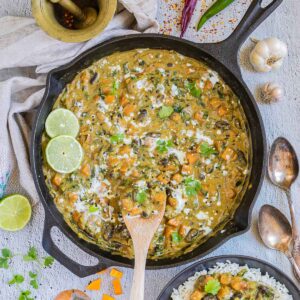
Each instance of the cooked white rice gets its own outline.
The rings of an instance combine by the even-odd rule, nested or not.
[[[293,300],[293,299],[285,285],[277,281],[267,273],[264,275],[262,275],[260,269],[250,268],[246,265],[244,266],[240,266],[235,263],[231,263],[230,261],[226,261],[226,263],[218,263],[212,268],[208,270],[204,270],[196,273],[185,282],[176,289],[174,289],[170,299],[177,300],[189,300],[194,288],[195,283],[199,277],[199,276],[204,275],[216,273],[230,273],[234,276],[242,270],[248,270],[243,277],[249,280],[258,282],[272,288],[275,293],[275,299],[278,300]]]

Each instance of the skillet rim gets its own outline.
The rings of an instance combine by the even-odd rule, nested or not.
[[[251,225],[252,211],[262,185],[266,167],[266,137],[261,115],[258,106],[251,93],[241,76],[231,71],[229,67],[212,54],[207,52],[206,44],[199,44],[172,36],[167,36],[160,34],[133,34],[114,38],[101,43],[84,52],[68,63],[50,71],[47,76],[45,92],[37,112],[33,127],[30,154],[31,165],[34,181],[40,198],[45,209],[45,213],[50,212],[50,216],[58,228],[76,245],[81,249],[91,255],[99,259],[112,265],[123,266],[133,268],[133,260],[117,255],[112,255],[98,247],[95,250],[95,245],[80,238],[65,221],[53,202],[51,205],[44,196],[41,186],[40,180],[43,175],[39,170],[37,158],[37,149],[41,150],[37,142],[40,138],[37,140],[37,132],[40,125],[40,118],[45,106],[47,107],[47,100],[49,100],[53,80],[57,80],[55,75],[61,72],[66,73],[80,62],[87,58],[100,48],[119,43],[133,41],[139,42],[146,39],[158,39],[172,41],[184,46],[193,48],[198,51],[202,52],[201,55],[207,57],[211,61],[207,62],[204,58],[196,58],[188,54],[182,55],[192,57],[209,65],[212,70],[216,71],[215,67],[211,65],[213,60],[220,68],[225,69],[228,74],[233,77],[237,84],[250,101],[250,105],[255,113],[254,116],[258,121],[258,130],[261,135],[260,145],[262,149],[262,154],[261,161],[259,165],[259,179],[256,184],[256,188],[247,212],[247,225],[235,232],[223,237],[208,249],[199,254],[194,254],[193,251],[176,258],[159,260],[148,260],[146,269],[158,269],[174,267],[192,262],[206,255],[222,245],[230,239],[248,231]],[[180,53],[175,47],[169,48],[164,45],[160,47],[148,46],[148,48],[171,49]],[[112,51],[111,53],[119,51],[127,51],[133,49],[142,48],[142,46],[136,46],[132,47],[126,47],[126,49]],[[232,88],[232,84],[228,82],[228,80],[221,76],[226,83]],[[222,42],[208,45],[221,46]],[[90,62],[87,66],[83,65],[80,69],[80,71],[91,64]],[[249,117],[245,114],[249,124]],[[71,71],[75,76],[77,72]],[[249,128],[251,135],[253,140],[252,132]],[[54,205],[55,211],[51,210]],[[245,112],[244,103],[242,106]],[[46,218],[50,218],[46,213]],[[41,165],[40,170],[43,170]],[[101,57],[109,55],[107,54]]]

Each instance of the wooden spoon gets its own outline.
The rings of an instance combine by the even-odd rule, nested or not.
[[[125,223],[133,241],[135,257],[134,273],[130,296],[130,300],[144,300],[144,288],[145,270],[147,255],[150,244],[157,229],[161,222],[165,212],[166,202],[164,201],[159,207],[157,214],[152,214],[149,218],[145,218],[138,216],[131,216],[123,210],[123,216]]]

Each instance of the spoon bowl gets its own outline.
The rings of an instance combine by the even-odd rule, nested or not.
[[[270,205],[265,205],[261,207],[259,214],[258,229],[262,240],[267,247],[271,249],[277,250],[285,254],[293,266],[295,275],[298,281],[300,282],[300,270],[295,259],[292,254],[293,248],[293,233],[292,228],[287,218],[276,208]]]
[[[286,253],[290,251],[290,247],[292,239],[292,229],[290,224],[288,220],[279,210],[272,206],[268,205],[264,205],[261,209],[259,213],[258,227],[260,235],[265,245],[270,248]]]
[[[271,148],[269,157],[268,166],[268,171],[269,177],[272,183],[285,190],[289,190],[292,184],[298,176],[299,172],[299,165],[296,153],[291,144],[283,137],[278,137],[274,142]]]

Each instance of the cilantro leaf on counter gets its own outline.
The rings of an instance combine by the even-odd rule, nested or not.
[[[3,257],[6,258],[12,258],[13,255],[12,254],[11,250],[7,249],[8,248],[3,248],[1,252]]]
[[[218,153],[214,147],[209,145],[207,142],[203,142],[200,147],[200,152],[203,156],[208,157],[212,154],[216,154]]]
[[[0,257],[0,268],[7,269],[9,268],[9,263],[11,259],[13,256],[12,251],[7,248],[3,248],[1,251],[2,257]]]
[[[34,300],[34,298],[30,297],[31,293],[29,290],[25,290],[27,291],[22,291],[18,299],[19,300]]]
[[[8,282],[9,285],[18,284],[20,284],[24,282],[24,277],[22,275],[18,274],[17,274],[15,275],[14,275],[12,279]]]
[[[37,251],[35,247],[30,247],[26,255],[23,256],[23,260],[28,262],[31,261],[36,261],[38,259],[38,255]]]
[[[44,262],[43,263],[44,267],[50,267],[52,266],[54,262],[54,258],[50,256],[48,256],[44,258]]]
[[[35,273],[30,271],[29,273],[30,279],[31,277],[30,284],[34,289],[38,289],[39,287],[38,283],[37,278],[38,275]]]
[[[205,292],[209,294],[216,295],[219,291],[221,287],[221,286],[219,281],[215,279],[210,279],[212,280],[209,280],[205,286]]]

